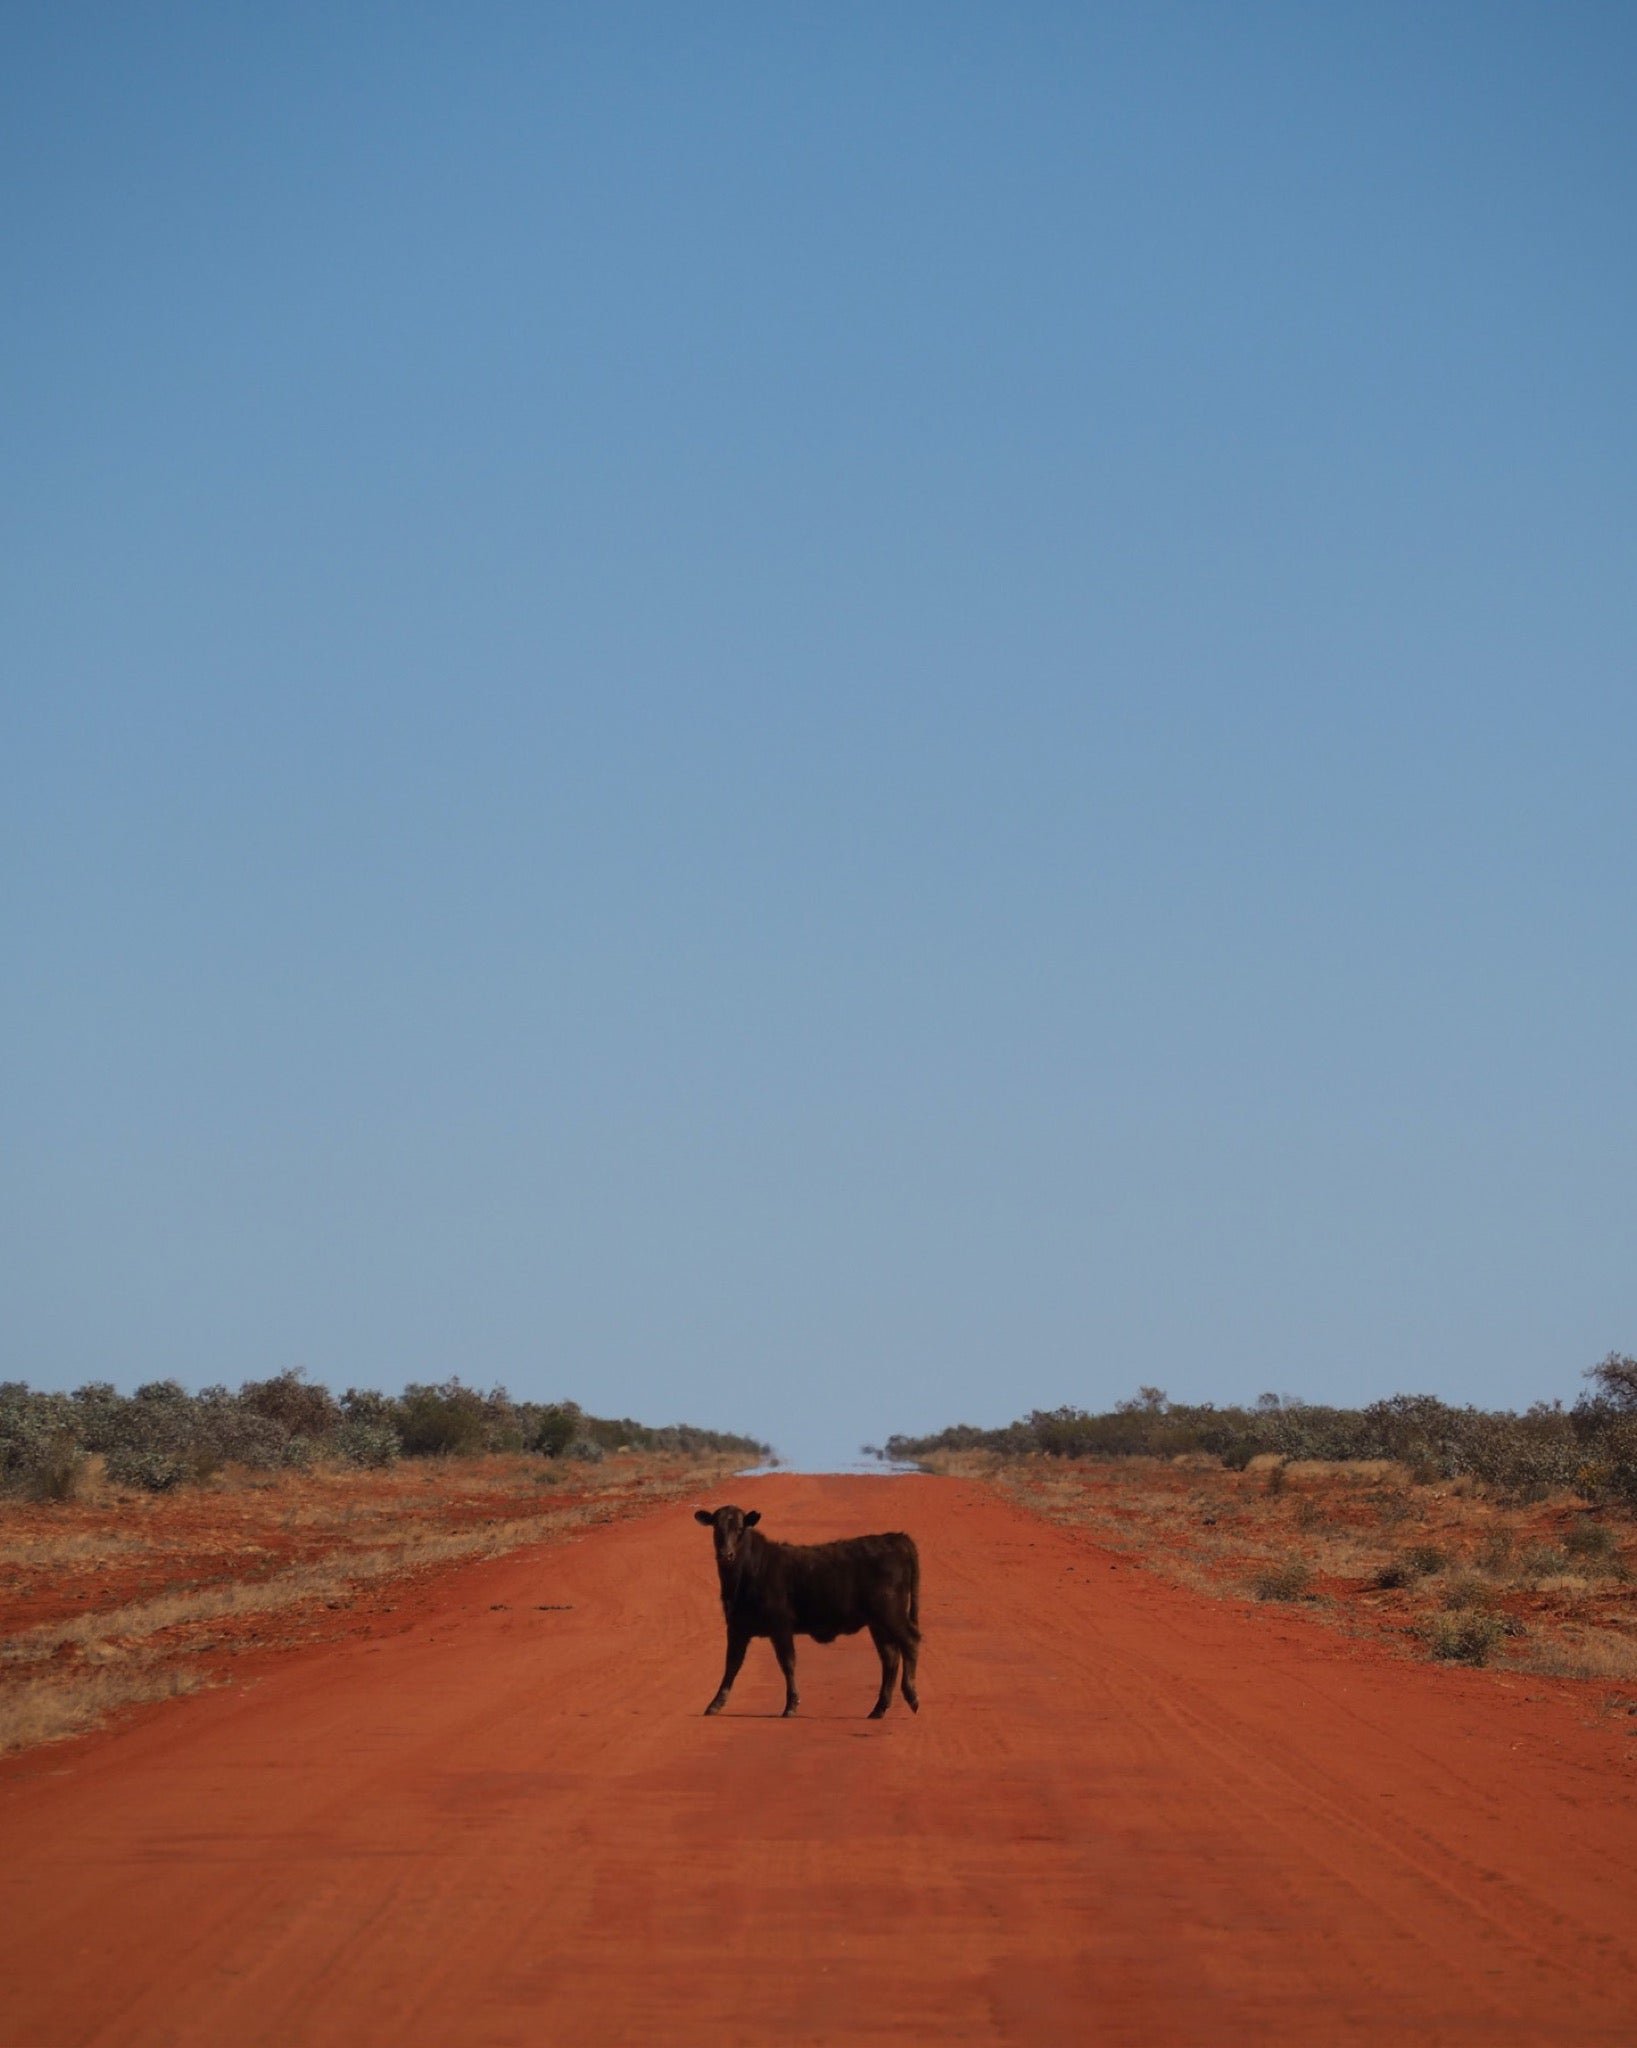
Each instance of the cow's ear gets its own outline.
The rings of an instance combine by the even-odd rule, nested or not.
[[[711,1512],[701,1508],[696,1510],[694,1518],[698,1522],[706,1526],[712,1526],[714,1518]]]
[[[748,1528],[758,1523],[761,1519],[759,1511],[752,1510],[744,1515],[744,1526]]]

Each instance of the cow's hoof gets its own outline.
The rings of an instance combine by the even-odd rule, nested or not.
[[[877,1704],[870,1712],[868,1718],[874,1720],[878,1720],[884,1717],[887,1710],[884,1704]]]
[[[910,1695],[905,1695],[905,1702],[913,1713],[918,1713],[919,1709],[919,1705],[918,1698]]]
[[[791,1718],[795,1716],[797,1711],[797,1706],[795,1702],[787,1705],[783,1711],[782,1718]]]
[[[703,1712],[706,1717],[714,1716],[720,1713],[724,1704],[719,1698],[711,1702]]]

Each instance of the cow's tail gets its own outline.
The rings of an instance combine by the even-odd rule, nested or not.
[[[919,1617],[919,1595],[920,1573],[918,1550],[912,1539],[908,1539],[909,1561],[910,1565],[908,1615],[910,1631],[917,1644],[920,1640]]]

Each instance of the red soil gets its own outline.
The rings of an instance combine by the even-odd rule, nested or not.
[[[1629,2043],[1637,2034],[1637,1795],[1622,1721],[1595,1721],[1520,1678],[1404,1663],[1375,1646],[1186,1592],[963,1481],[775,1478],[731,1483],[776,1535],[800,1540],[899,1525],[923,1548],[923,1713],[865,1721],[876,1678],[868,1639],[800,1648],[803,1714],[787,1724],[772,1653],[757,1644],[726,1715],[704,1720],[722,1650],[708,1540],[681,1507],[414,1584],[367,1637],[262,1664],[258,1683],[152,1709],[116,1731],[18,1757],[0,1770],[0,2036],[21,2044],[266,2044],[815,2043]]]

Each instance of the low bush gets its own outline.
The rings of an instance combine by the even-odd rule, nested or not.
[[[440,1385],[408,1385],[398,1405],[398,1431],[405,1454],[412,1457],[470,1455],[483,1449],[484,1417],[482,1397],[453,1378]]]
[[[1605,1560],[1616,1554],[1618,1546],[1614,1532],[1604,1525],[1585,1518],[1573,1524],[1564,1536],[1563,1547],[1568,1556],[1585,1561]]]
[[[1495,1588],[1488,1580],[1469,1574],[1452,1576],[1443,1587],[1443,1606],[1450,1610],[1488,1610],[1494,1606],[1498,1596]]]
[[[1499,1526],[1488,1533],[1480,1550],[1477,1561],[1480,1569],[1499,1575],[1507,1574],[1512,1568],[1515,1554],[1515,1540],[1511,1530]]]
[[[84,1468],[86,1454],[73,1427],[72,1407],[64,1396],[32,1393],[22,1382],[0,1383],[0,1488],[40,1500],[62,1500],[73,1496]]]
[[[348,1462],[364,1467],[384,1467],[393,1463],[400,1457],[402,1446],[398,1433],[390,1424],[351,1419],[341,1422],[331,1438],[331,1446],[337,1455]]]
[[[1483,1666],[1507,1632],[1501,1617],[1473,1608],[1465,1608],[1433,1616],[1423,1633],[1433,1659]]]
[[[1253,1581],[1254,1596],[1260,1601],[1293,1601],[1301,1598],[1307,1592],[1312,1576],[1310,1567],[1301,1559],[1291,1559],[1265,1569]]]
[[[566,1452],[575,1439],[580,1420],[580,1411],[572,1402],[549,1405],[541,1410],[535,1428],[531,1448],[548,1457],[557,1457]]]
[[[113,1484],[157,1493],[169,1491],[201,1476],[196,1462],[184,1453],[121,1447],[106,1453],[105,1466],[107,1477]]]
[[[239,1404],[246,1410],[278,1425],[288,1436],[315,1439],[330,1433],[342,1420],[340,1407],[327,1388],[308,1383],[301,1368],[288,1370],[266,1381],[247,1381],[240,1389]]]
[[[68,1501],[76,1496],[89,1459],[68,1430],[57,1430],[46,1439],[30,1464],[20,1474],[22,1490],[31,1498],[40,1501]]]

